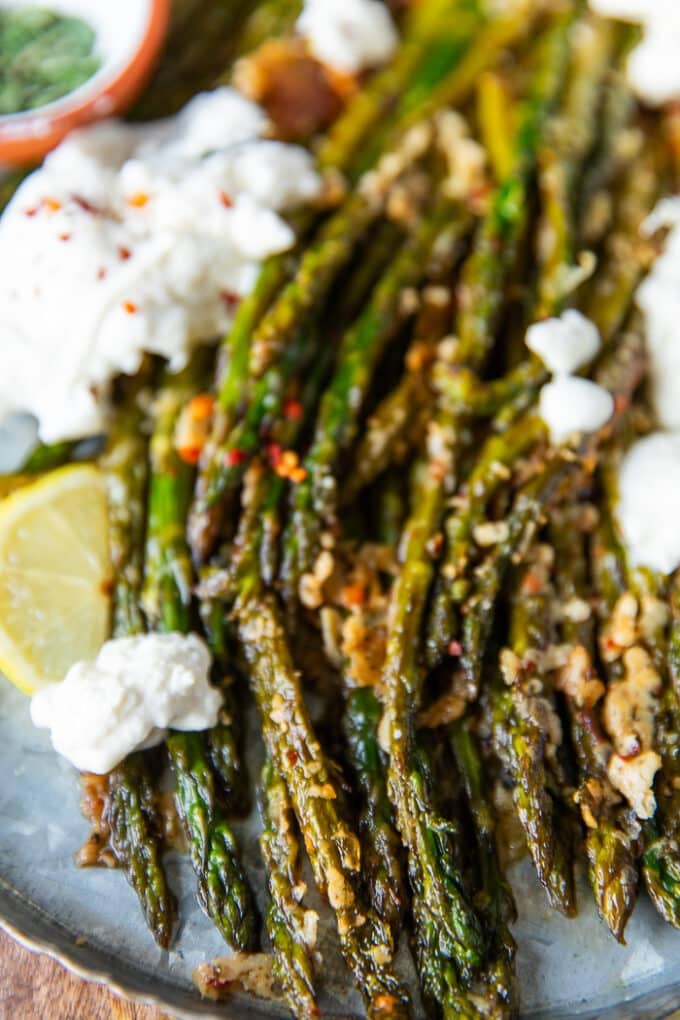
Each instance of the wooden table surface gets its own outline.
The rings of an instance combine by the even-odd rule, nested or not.
[[[0,1020],[171,1020],[153,1007],[136,1006],[116,996],[101,986],[76,977],[47,956],[29,952],[0,930]]]

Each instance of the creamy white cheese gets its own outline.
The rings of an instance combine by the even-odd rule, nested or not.
[[[628,77],[634,89],[643,100],[651,105],[658,105],[680,97],[680,62],[677,55],[680,50],[680,4],[675,0],[590,0],[590,7],[599,14],[640,23],[643,27],[643,38],[633,51],[628,62]]]
[[[612,396],[607,390],[588,379],[567,375],[558,376],[542,387],[539,398],[539,412],[549,429],[551,438],[556,443],[563,443],[575,434],[590,433],[600,428],[610,419],[614,409],[614,401]]]
[[[645,223],[645,233],[650,234],[662,227],[670,227],[662,254],[657,257],[636,295],[637,303],[644,315],[649,356],[648,395],[659,425],[664,430],[637,440],[627,452],[621,463],[618,480],[619,498],[617,517],[629,558],[633,565],[647,566],[668,575],[680,565],[680,534],[677,523],[680,515],[680,197],[663,199]]]
[[[388,9],[380,0],[305,0],[304,8],[297,21],[297,29],[306,39],[312,54],[321,62],[345,72],[356,73],[366,68],[382,64],[392,56],[398,46],[398,34]]]
[[[104,644],[94,663],[80,662],[72,666],[63,682],[50,685],[34,695],[31,702],[31,718],[36,727],[50,729],[53,747],[80,770],[104,775],[133,751],[162,742],[168,728],[180,730],[203,730],[216,724],[222,700],[220,693],[209,684],[210,652],[199,636],[170,633],[161,635],[144,635],[112,640]]]
[[[116,374],[136,372],[144,351],[161,354],[178,370],[195,344],[212,338],[229,328],[238,300],[250,291],[261,259],[292,246],[295,234],[278,213],[317,196],[322,183],[305,149],[262,138],[268,124],[262,110],[229,87],[197,96],[175,118],[142,127],[109,121],[72,133],[21,186],[0,221],[0,339],[4,366],[0,378],[0,419],[9,412],[30,412],[38,418],[40,437],[47,442],[93,434],[105,427],[109,384]]]
[[[643,565],[668,574],[680,564],[680,433],[658,432],[635,442],[627,452],[620,467],[618,478],[619,499],[617,515],[629,558],[633,565]]]
[[[558,318],[551,318],[532,324],[526,332],[526,346],[541,359],[549,371],[555,374],[570,374],[576,372],[594,358],[600,348],[600,337],[596,325],[577,310],[568,309]]]
[[[660,426],[669,429],[680,429],[680,401],[679,397],[680,359],[680,197],[675,197],[661,201],[644,226],[648,235],[662,227],[671,227],[662,254],[656,258],[649,274],[637,290],[636,301],[645,317],[647,345],[650,356],[649,379],[649,396]]]

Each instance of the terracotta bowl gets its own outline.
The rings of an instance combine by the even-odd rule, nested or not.
[[[140,94],[154,69],[165,38],[170,14],[171,0],[45,0],[45,6],[60,13],[76,15],[92,25],[97,34],[97,51],[103,64],[95,75],[81,86],[58,100],[35,110],[0,117],[0,165],[13,166],[36,162],[59,143],[69,131],[94,120],[124,112]],[[0,8],[36,6],[38,0],[0,0]]]

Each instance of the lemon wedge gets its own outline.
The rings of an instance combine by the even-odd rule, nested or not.
[[[52,681],[61,681],[72,664],[79,660],[93,659],[109,635],[111,571],[108,550],[107,502],[104,481],[96,467],[80,465],[65,467],[13,493],[0,502],[0,670],[21,690],[29,695]]]

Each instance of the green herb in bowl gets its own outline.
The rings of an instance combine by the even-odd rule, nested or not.
[[[95,31],[82,19],[59,14],[44,8],[30,7],[0,9],[0,115],[13,114],[42,107],[73,91],[94,75],[102,64],[95,53]]]

